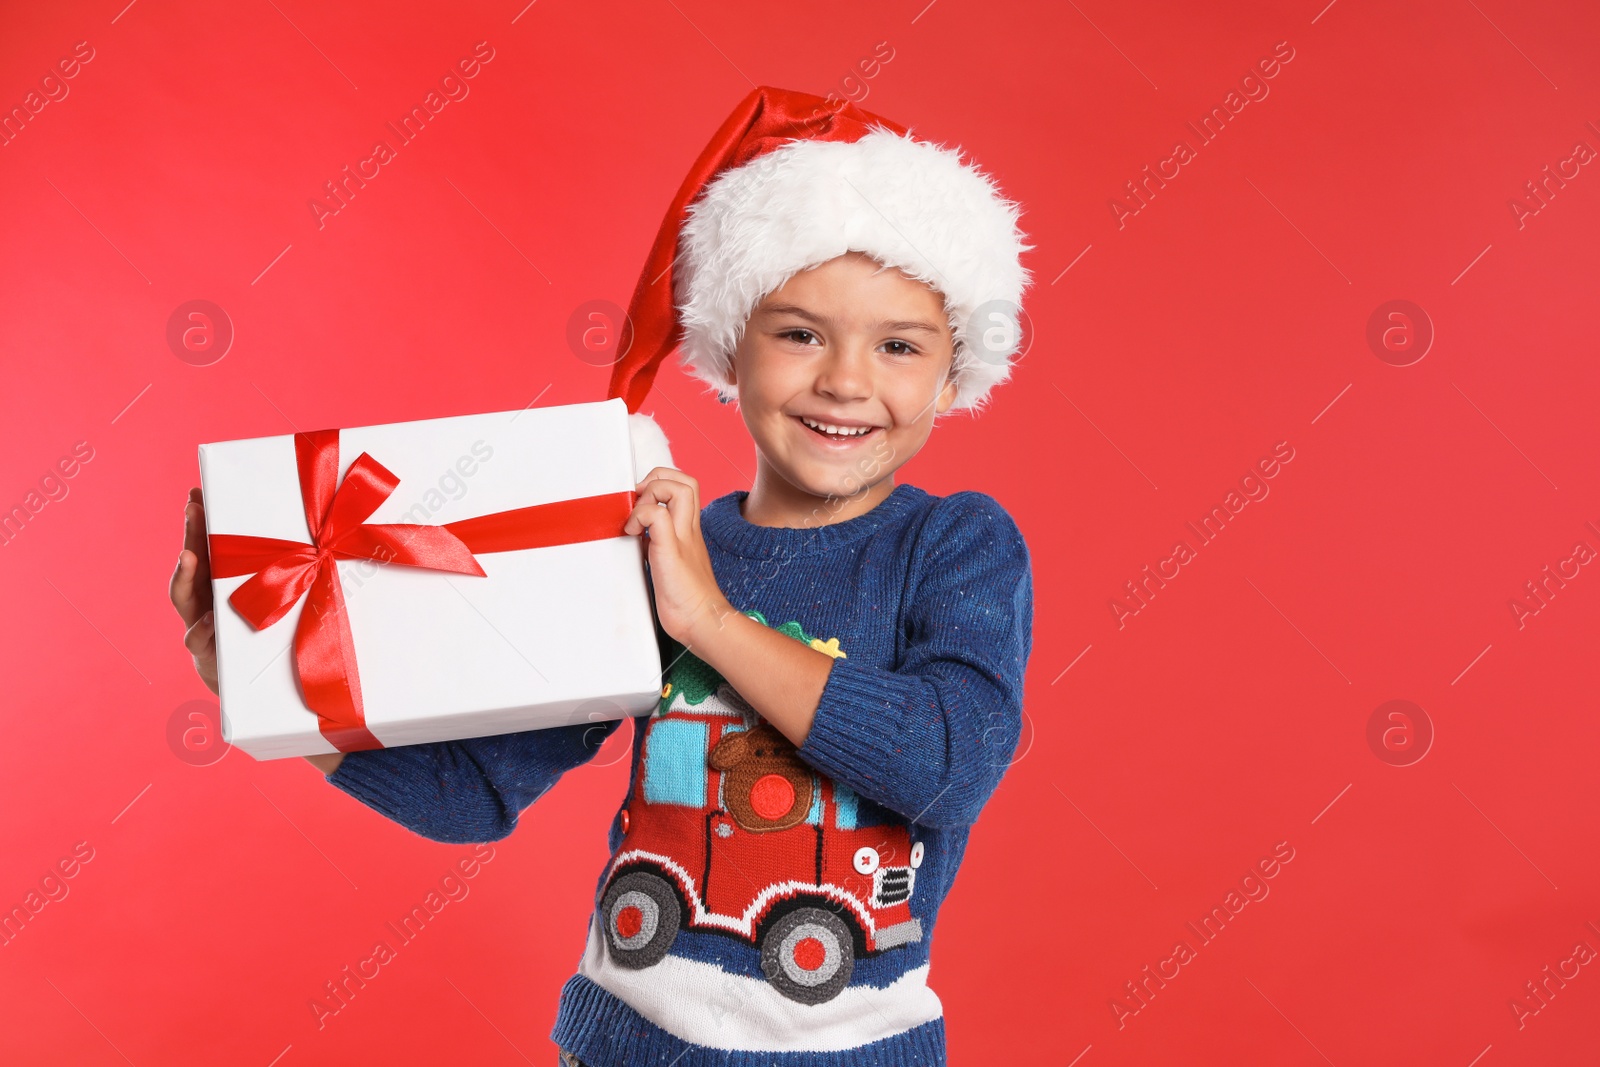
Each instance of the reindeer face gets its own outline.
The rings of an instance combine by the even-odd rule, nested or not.
[[[813,775],[808,765],[798,756],[794,745],[769,724],[762,722],[746,730],[724,734],[709,755],[710,766],[723,773],[724,800],[736,823],[744,829],[758,832],[785,829],[803,822],[813,800]]]

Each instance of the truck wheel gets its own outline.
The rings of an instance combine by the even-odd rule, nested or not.
[[[774,922],[765,935],[761,945],[762,968],[772,986],[785,997],[804,1004],[819,1004],[833,999],[849,983],[854,963],[854,946],[850,929],[842,919],[832,912],[817,907],[802,907],[784,915]]]
[[[608,889],[602,901],[602,914],[608,951],[615,964],[632,969],[639,969],[655,965],[667,954],[679,931],[681,918],[681,906],[675,893],[662,877],[646,871],[634,871],[617,878]]]

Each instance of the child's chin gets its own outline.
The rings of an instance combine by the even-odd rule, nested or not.
[[[789,480],[804,492],[819,498],[849,498],[859,496],[870,487],[854,472],[853,465],[848,469],[838,471],[813,469],[793,473]]]

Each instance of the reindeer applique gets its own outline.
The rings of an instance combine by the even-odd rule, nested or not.
[[[798,756],[796,747],[767,722],[761,721],[748,729],[725,734],[709,754],[710,766],[723,773],[724,803],[739,827],[756,832],[786,829],[804,821],[813,801],[814,780],[811,768]]]

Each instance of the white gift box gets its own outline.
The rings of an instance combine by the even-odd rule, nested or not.
[[[360,559],[336,560],[353,644],[366,729],[387,747],[604,721],[651,711],[660,695],[661,666],[646,582],[642,539],[619,534],[613,538],[475,555],[484,577]],[[630,491],[652,467],[672,464],[665,439],[652,421],[615,400],[344,429],[337,434],[340,479],[363,452],[399,478],[398,486],[364,522],[436,525],[542,504]],[[294,632],[309,598],[303,594],[284,617],[257,631],[227,600],[249,575],[213,579],[223,738],[261,760],[334,752],[297,681]],[[199,456],[208,532],[310,542],[293,434],[200,445]]]

